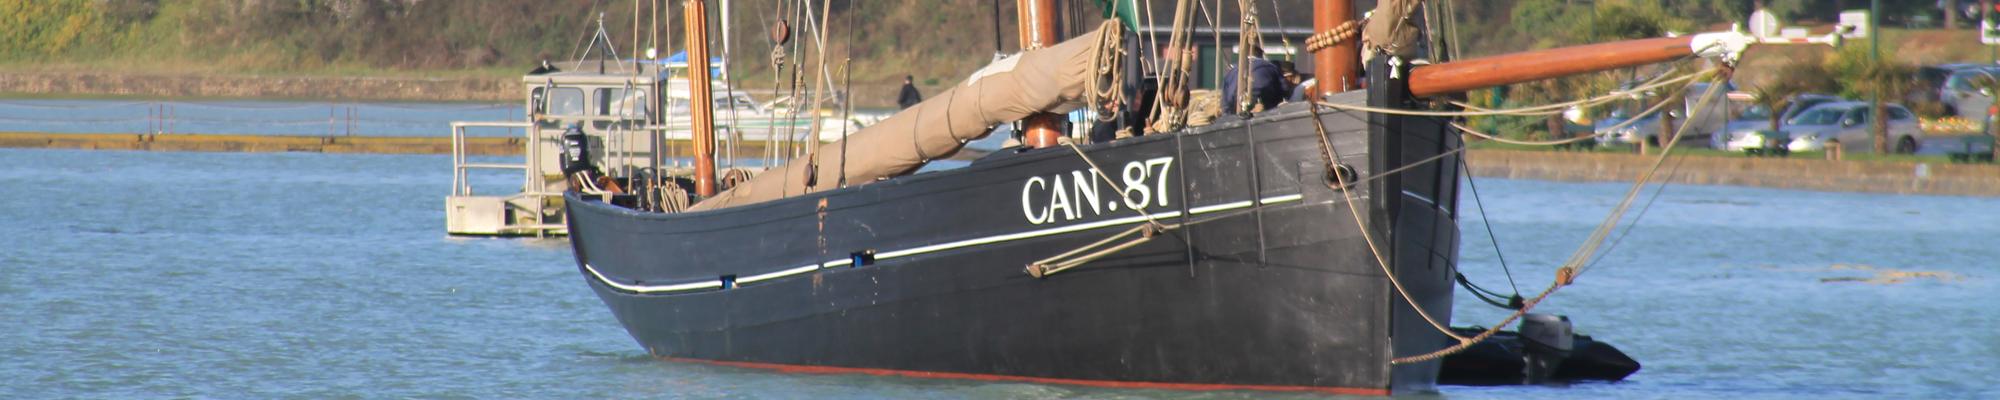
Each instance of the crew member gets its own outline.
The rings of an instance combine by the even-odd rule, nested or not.
[[[1250,66],[1251,80],[1250,100],[1256,101],[1252,106],[1252,111],[1259,111],[1272,108],[1282,102],[1289,93],[1284,86],[1284,79],[1277,66],[1264,58],[1262,49],[1254,46],[1247,49],[1248,55],[1247,62]],[[1233,114],[1238,102],[1236,85],[1238,69],[1233,67],[1225,74],[1222,84],[1222,96],[1221,103],[1225,110],[1224,114]]]
[[[907,109],[921,102],[923,97],[913,83],[913,76],[906,75],[904,82],[900,90],[897,101],[901,109]]]

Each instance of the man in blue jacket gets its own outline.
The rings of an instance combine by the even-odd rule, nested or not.
[[[1272,108],[1283,102],[1289,93],[1285,86],[1284,79],[1278,66],[1265,59],[1261,48],[1250,47],[1248,60],[1250,65],[1251,81],[1250,100],[1254,101],[1250,108],[1253,112]],[[1236,114],[1238,101],[1237,79],[1238,69],[1233,67],[1225,74],[1222,84],[1222,98],[1223,114]]]

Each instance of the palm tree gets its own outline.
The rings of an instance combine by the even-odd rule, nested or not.
[[[1781,130],[1781,120],[1785,110],[1797,95],[1807,92],[1807,88],[1792,81],[1779,80],[1779,81],[1757,86],[1752,89],[1753,101],[1768,110],[1770,130],[1775,133]]]
[[[2000,78],[1989,74],[1976,76],[1968,82],[1987,97],[2000,97]],[[2000,123],[1995,123],[1994,107],[1989,106],[1988,110],[1982,110],[1984,118],[1982,122],[1982,134],[2000,138]],[[1996,160],[2000,160],[2000,140],[1995,140],[1996,145],[1992,146],[1991,150]]]
[[[1913,85],[1913,69],[1908,66],[1885,60],[1865,62],[1849,84],[1857,92],[1872,99],[1871,112],[1871,129],[1874,140],[1874,149],[1877,154],[1888,154],[1890,147],[1890,141],[1887,130],[1887,111],[1882,99],[1899,97]]]

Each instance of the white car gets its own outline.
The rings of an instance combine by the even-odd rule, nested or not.
[[[1838,139],[1845,151],[1872,151],[1874,143],[1871,119],[1873,117],[1869,103],[1854,101],[1820,104],[1786,122],[1782,128],[1784,135],[1789,138],[1788,149],[1794,152],[1822,151],[1829,140]],[[1894,153],[1907,154],[1915,153],[1922,140],[1922,130],[1915,115],[1901,105],[1886,104],[1890,148]]]

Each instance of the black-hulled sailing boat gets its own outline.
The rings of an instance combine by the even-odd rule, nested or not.
[[[1438,361],[1398,361],[1452,344],[1428,319],[1449,323],[1459,236],[1457,223],[1460,138],[1442,118],[1331,110],[1296,101],[1240,119],[1102,143],[1003,151],[956,170],[910,175],[926,161],[948,155],[997,124],[1024,119],[1081,101],[1100,68],[1093,56],[1114,27],[998,61],[947,92],[807,156],[701,199],[692,211],[660,212],[633,206],[629,195],[571,192],[566,196],[571,237],[580,273],[637,341],[655,357],[800,371],[875,373],[1129,387],[1292,390],[1375,395],[1430,390],[1438,379]],[[1323,102],[1407,111],[1436,109],[1420,98],[1551,75],[1492,76],[1480,60],[1412,68],[1394,54],[1378,53],[1365,77],[1356,74],[1360,48],[1350,35],[1319,51]],[[1349,18],[1345,2],[1322,0],[1318,30],[1331,32]],[[1591,66],[1595,70],[1663,61],[1651,55]],[[1518,66],[1552,58],[1545,54],[1502,62]],[[1676,57],[1693,53],[1687,39],[1679,39]],[[698,172],[696,186],[717,185]]]

